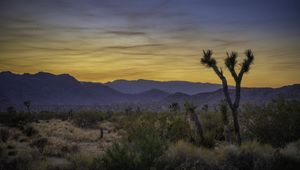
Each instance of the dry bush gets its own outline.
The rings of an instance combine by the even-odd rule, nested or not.
[[[5,128],[1,128],[0,131],[0,140],[5,143],[8,139],[10,135],[9,129]]]
[[[240,147],[233,145],[222,145],[214,149],[210,149],[200,148],[184,142],[179,142],[175,144],[170,146],[169,148],[160,158],[156,165],[156,169],[165,169],[169,170],[176,169],[215,169],[230,170],[234,169],[241,170],[259,170],[264,169],[269,170],[278,169],[295,169],[299,168],[300,164],[299,153],[299,142],[294,143],[290,144],[285,148],[280,150],[272,148],[270,145],[262,145],[257,142],[253,141],[254,142],[246,142]]]
[[[34,135],[38,134],[38,130],[31,126],[25,126],[23,130],[22,129],[23,134],[24,134],[28,137],[30,137]]]
[[[64,157],[69,154],[73,154],[78,152],[79,150],[78,146],[77,145],[56,137],[51,137],[49,138],[48,139],[48,143],[45,147],[43,151],[43,154],[49,156]]]
[[[182,141],[179,141],[175,144],[170,146],[168,150],[163,154],[159,160],[156,165],[157,169],[163,169],[167,170],[178,169],[217,169],[216,165],[217,163],[215,157],[214,152],[205,148],[201,148]]]
[[[78,112],[73,114],[72,118],[75,124],[76,125],[82,128],[91,128],[95,126],[99,121],[103,121],[105,116],[103,113],[95,112]]]
[[[69,155],[67,159],[71,162],[72,166],[72,170],[87,170],[96,169],[96,165],[95,161],[97,157],[93,155],[85,154],[75,154],[73,155]]]
[[[36,138],[38,139],[34,139],[30,144],[31,147],[36,147],[41,153],[43,152],[45,147],[48,143],[48,139],[46,138]]]
[[[283,98],[279,98],[265,105],[249,105],[244,107],[243,115],[242,120],[244,122],[246,130],[245,129],[245,134],[250,137],[257,139],[260,143],[266,143],[270,144],[275,147],[284,147],[287,143],[295,141],[300,139],[300,105],[300,101],[290,101]]]
[[[44,136],[55,137],[61,138],[67,140],[75,142],[82,142],[80,141],[91,142],[96,141],[99,139],[100,135],[100,131],[96,129],[84,129],[73,126],[71,122],[66,121],[62,121],[57,119],[53,119],[48,122],[34,123],[33,122],[33,126],[37,129],[39,129],[40,134]]]

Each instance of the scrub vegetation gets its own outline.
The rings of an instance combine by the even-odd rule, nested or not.
[[[60,113],[40,112],[42,113],[14,112],[1,113],[0,140],[0,169],[10,170],[27,169],[79,169],[96,170],[100,169],[113,170],[126,169],[130,170],[165,169],[169,170],[176,169],[295,169],[300,166],[300,115],[300,102],[279,98],[269,103],[262,105],[243,105],[240,110],[239,118],[240,122],[241,136],[243,142],[240,146],[234,134],[234,124],[231,115],[227,113],[227,103],[221,102],[217,110],[211,111],[212,109],[196,111],[186,106],[176,110],[172,109],[167,113],[125,111],[118,113],[88,112]],[[199,137],[199,130],[195,122],[195,117],[199,121],[203,135]]]

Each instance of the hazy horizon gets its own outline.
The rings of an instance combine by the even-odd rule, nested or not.
[[[7,70],[3,70],[5,71],[0,71],[0,73],[6,72],[10,72],[13,74],[21,75],[25,74],[29,74],[34,75],[40,73],[47,73],[52,74],[58,76],[58,75],[62,75],[66,74],[70,76],[75,78],[77,80],[81,82],[102,83],[100,84],[104,84],[109,83],[116,81],[138,81],[143,80],[148,81],[165,82],[184,82],[195,83],[212,84],[217,84],[221,85],[221,82],[211,83],[213,82],[206,82],[196,81],[178,80],[164,80],[146,79],[115,79],[115,80],[100,82],[102,81],[87,81],[81,80],[71,74],[67,73],[59,73],[57,74],[49,72],[44,71],[40,71],[32,73],[25,73],[27,72],[21,73],[14,72]],[[281,86],[272,87],[270,86],[244,86],[242,87],[257,88],[270,88],[268,87],[274,88],[278,88],[286,86],[300,84],[300,83],[293,83],[291,84],[285,84]],[[229,84],[230,86],[234,86],[236,84]]]

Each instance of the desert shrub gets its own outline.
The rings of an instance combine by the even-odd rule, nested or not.
[[[67,120],[69,117],[69,113],[63,112],[57,112],[41,111],[43,112],[35,113],[35,118],[38,120],[47,120],[54,119]]]
[[[189,141],[193,135],[193,132],[190,127],[189,123],[184,115],[175,115],[171,113],[142,113],[140,114],[132,114],[127,116],[122,122],[123,126],[128,133],[129,138],[130,140],[131,136],[135,134],[135,132],[139,134],[139,130],[145,128],[143,127],[148,127],[149,129],[153,129],[153,131],[163,139],[168,141],[171,142],[175,142],[178,140],[184,140]]]
[[[222,117],[222,113],[216,112],[202,112],[199,117],[203,128],[204,133],[208,133],[209,138],[213,138],[217,140],[221,140],[223,137],[223,126]]]
[[[74,153],[78,151],[79,149],[77,145],[65,145],[67,146],[63,146],[61,149],[62,152],[65,153]]]
[[[102,163],[103,169],[110,170],[117,170],[121,169],[126,170],[138,170],[140,169],[139,164],[140,161],[137,154],[133,148],[129,144],[125,143],[121,144],[116,143],[112,145],[112,147],[107,150],[102,159]]]
[[[141,129],[139,134],[135,134],[137,135],[136,138],[133,139],[133,144],[134,148],[139,156],[140,162],[141,160],[141,165],[145,166],[146,167],[150,167],[155,160],[157,158],[163,153],[166,147],[166,141],[159,136],[153,129],[147,128],[143,128],[145,129]]]
[[[298,170],[300,166],[300,161],[292,158],[278,153],[274,157],[273,165],[272,166],[272,170]]]
[[[119,169],[130,169],[132,170],[137,169],[141,170],[150,168],[158,157],[163,153],[166,148],[166,140],[162,137],[159,134],[156,130],[149,125],[147,126],[141,126],[144,124],[140,122],[133,127],[139,127],[138,129],[134,128],[129,129],[128,134],[128,141],[124,141],[123,143],[119,144],[114,144],[111,148],[107,150],[102,160],[103,161],[103,165],[106,169],[110,170]]]
[[[200,139],[200,143],[198,145],[202,147],[209,148],[214,148],[216,144],[216,134],[212,132],[208,131],[204,134],[204,137],[201,141]]]
[[[212,169],[217,169],[217,163],[215,160],[215,156],[212,151],[207,149],[194,146],[188,143],[181,141],[179,141],[175,144],[171,145],[167,151],[162,155],[156,163],[156,169],[172,170],[176,169],[180,170],[191,169],[195,169],[200,170],[209,169],[214,170]]]
[[[278,98],[280,99],[275,100],[268,104],[260,106],[255,106],[251,105],[246,107],[243,112],[243,117],[248,135],[252,136],[260,142],[264,143],[268,143],[275,147],[284,147],[288,143],[296,140],[300,138],[300,105],[300,101],[291,101],[285,100],[282,98]]]
[[[292,143],[289,143],[284,149],[283,148],[281,152],[284,156],[289,157],[296,160],[300,161],[300,140],[296,141]]]
[[[245,144],[244,142],[240,148],[236,147],[238,146],[229,145],[225,146],[219,150],[218,150],[217,154],[221,157],[219,157],[219,166],[220,166],[225,170],[238,169],[249,170],[268,169],[272,169],[273,161],[274,149],[269,145],[260,145],[259,143],[255,142],[246,142]]]
[[[65,157],[67,155],[77,153],[79,150],[79,148],[77,144],[70,143],[63,140],[56,140],[52,138],[50,138],[48,144],[44,147],[43,152],[44,155],[58,157]]]
[[[17,170],[41,169],[41,168],[33,166],[33,162],[34,163],[41,161],[43,158],[43,157],[37,150],[33,149],[33,150],[28,148],[27,149],[19,150],[17,155],[12,156],[4,159],[0,159],[0,169],[7,170]]]
[[[82,154],[72,154],[74,155],[70,155],[66,158],[71,162],[71,169],[74,170],[93,170],[97,168],[94,168],[94,160],[96,157],[92,155]]]
[[[6,142],[8,139],[10,134],[8,129],[6,128],[1,128],[0,131],[0,138],[2,142]]]
[[[74,113],[74,115],[72,117],[73,120],[76,125],[83,128],[89,128],[94,126],[98,122],[104,120],[104,115],[102,113],[96,112],[77,112],[79,113]]]
[[[22,129],[23,134],[24,134],[28,137],[30,137],[36,134],[38,134],[38,129],[37,131],[34,127],[30,126],[25,126],[27,127],[24,127],[23,131]]]
[[[6,148],[9,149],[15,149],[16,147],[16,142],[11,140],[7,142]]]
[[[234,169],[239,170],[260,170],[264,169],[268,170],[281,169],[295,169],[299,168],[300,161],[299,156],[299,143],[294,143],[290,144],[285,148],[279,151],[271,147],[271,145],[263,145],[255,141],[243,143],[241,147],[233,145],[222,145],[217,148],[213,149],[207,149],[202,147],[198,147],[185,142],[180,141],[175,144],[171,145],[165,153],[160,157],[156,163],[156,168],[159,169],[171,170],[176,169],[200,169],[198,170],[207,169],[213,170],[215,169],[230,170]]]
[[[274,161],[273,168],[274,170],[287,169],[299,169],[300,165],[300,140],[297,141],[292,143],[290,143],[284,148],[279,151],[276,152],[274,156]]]
[[[44,152],[43,151],[45,147],[48,143],[48,139],[46,138],[40,138],[33,140],[30,144],[31,147],[36,147],[40,152]]]
[[[30,122],[32,122],[34,119],[33,115],[28,113],[20,112],[21,113],[14,112],[10,112],[12,113],[1,113],[0,116],[0,123],[13,127],[23,128],[23,126]]]
[[[182,140],[189,141],[192,135],[192,131],[191,131],[189,123],[184,117],[180,116],[176,116],[175,118],[170,121],[168,127],[167,131],[167,135],[166,138],[172,142],[177,142],[175,141]]]

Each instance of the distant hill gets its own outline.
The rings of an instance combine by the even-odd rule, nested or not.
[[[126,94],[113,89],[101,83],[81,82],[77,80],[73,77],[67,74],[56,75],[48,73],[42,72],[34,74],[16,74],[9,72],[0,72],[0,102],[15,104],[21,104],[27,100],[31,100],[34,104],[53,105],[96,105],[118,103],[123,103],[136,102],[145,103],[160,100],[169,95],[168,93],[157,89],[153,89],[137,94]]]
[[[185,93],[191,95],[204,92],[211,92],[221,88],[222,87],[220,84],[202,83],[197,82],[175,81],[161,81],[145,80],[139,79],[141,80],[117,80],[110,82],[104,84],[112,88],[121,92],[131,94],[135,94],[139,93],[153,89],[156,89],[170,93],[178,93],[176,92]]]
[[[271,101],[273,99],[275,99],[281,97],[288,99],[300,100],[300,84],[295,84],[293,85],[286,86],[279,88],[242,88],[241,95],[241,104],[246,103],[260,104]],[[200,93],[195,95],[191,95],[181,94],[178,93],[170,95],[162,100],[161,103],[168,103],[175,102],[182,103],[185,101],[190,101],[198,105],[208,104],[210,105],[214,105],[219,103],[224,97],[222,89],[220,89],[213,92]],[[234,90],[230,90],[230,94],[233,99],[234,96]]]
[[[34,74],[24,74],[20,75],[9,72],[2,72],[0,75],[0,99],[5,100],[10,103],[21,103],[27,100],[31,100],[37,104],[54,104],[52,105],[60,104],[64,105],[79,104],[85,105],[86,104],[101,104],[110,103],[110,101],[121,101],[122,99],[126,100],[126,95],[123,94],[111,88],[100,83],[83,83],[78,81],[73,77],[67,74],[55,75],[49,73],[41,72]]]
[[[167,82],[161,82],[146,80],[130,81],[120,80],[104,84],[100,83],[82,82],[67,74],[54,75],[49,73],[41,72],[34,74],[16,74],[9,72],[0,72],[0,107],[5,104],[8,105],[13,104],[22,105],[24,101],[31,100],[33,104],[40,105],[70,105],[91,106],[117,104],[140,104],[144,105],[148,104],[156,107],[165,106],[173,102],[177,102],[182,103],[186,101],[190,101],[198,105],[208,104],[213,105],[218,103],[224,98],[222,90],[218,88],[221,85],[173,81]],[[241,95],[241,103],[260,103],[267,102],[279,96],[283,96],[289,99],[295,99],[300,100],[300,85],[296,84],[277,88],[243,88]],[[129,90],[130,94],[118,91],[112,86]],[[201,93],[192,94],[199,90]],[[230,94],[233,95],[234,93],[231,89]],[[180,91],[189,92],[187,94]]]

